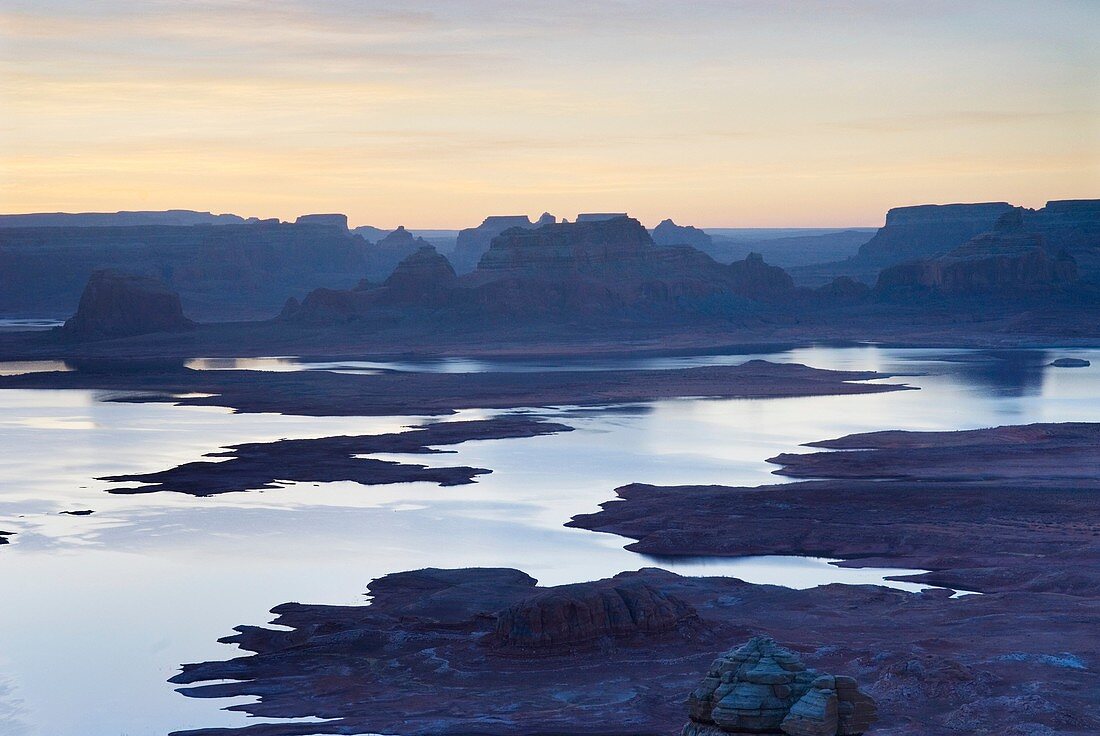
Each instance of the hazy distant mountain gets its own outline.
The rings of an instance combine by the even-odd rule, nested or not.
[[[0,291],[0,314],[7,316],[50,317],[71,315],[92,272],[106,268],[161,279],[180,296],[184,310],[199,321],[215,321],[266,318],[278,313],[288,296],[319,287],[350,288],[366,274],[366,240],[340,227],[308,224],[272,223],[176,226],[162,225],[35,227],[0,227],[0,273],[4,284]]]
[[[84,213],[50,213],[6,214],[0,215],[0,227],[92,227],[158,225],[182,226],[201,225],[222,225],[243,224],[260,221],[256,218],[244,218],[234,214],[217,214],[188,210],[174,209],[159,211],[122,211],[111,213],[88,212]]]

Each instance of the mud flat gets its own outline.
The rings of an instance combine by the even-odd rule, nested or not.
[[[465,408],[497,409],[571,405],[591,406],[685,397],[766,398],[860,394],[907,389],[902,384],[854,383],[889,376],[869,371],[836,371],[757,360],[738,365],[662,370],[637,370],[528,373],[428,373],[382,372],[376,375],[352,375],[317,372],[274,373],[258,371],[197,371],[167,362],[144,364],[98,362],[74,371],[38,373],[0,377],[0,388],[85,389],[126,393],[110,398],[123,401],[174,401],[181,404],[223,406],[242,412],[265,412],[317,416],[444,414]]]

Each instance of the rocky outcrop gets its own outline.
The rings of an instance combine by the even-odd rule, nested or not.
[[[464,274],[474,270],[481,258],[488,249],[493,238],[511,228],[520,228],[527,229],[555,223],[557,219],[549,213],[543,213],[534,223],[525,215],[489,216],[476,228],[468,228],[459,232],[451,259],[457,273]]]
[[[616,217],[585,222],[548,224],[537,228],[512,227],[495,238],[474,272],[456,278],[442,256],[424,242],[380,289],[368,279],[352,293],[338,294],[327,290],[310,294],[299,308],[283,315],[340,322],[367,317],[380,324],[409,319],[414,313],[397,307],[432,306],[430,319],[455,325],[507,321],[515,327],[583,320],[587,323],[684,319],[704,316],[724,319],[759,309],[759,302],[775,303],[795,295],[794,283],[783,270],[765,263],[758,255],[724,267],[691,246],[657,247],[647,230],[633,218]],[[385,240],[412,243],[410,234],[399,230]]]
[[[682,226],[678,225],[670,219],[665,219],[654,228],[651,234],[655,243],[660,246],[688,245],[707,253],[713,248],[713,239],[704,231],[693,226]]]
[[[491,639],[493,646],[499,650],[561,653],[598,647],[614,640],[666,634],[677,630],[690,628],[698,624],[699,618],[694,608],[673,595],[667,594],[647,584],[629,580],[612,579],[599,584],[590,583],[560,586],[529,597],[511,606],[498,614],[496,627]]]
[[[763,257],[755,253],[751,253],[743,260],[734,262],[726,267],[733,290],[739,295],[753,299],[767,301],[786,297],[794,293],[795,287],[791,276],[781,268],[765,263]]]
[[[1053,257],[1064,251],[1075,260],[1082,277],[1095,281],[1100,278],[1100,199],[1087,200],[1068,200],[1048,202],[1045,207],[1035,210],[1018,208],[1003,216],[994,227],[993,232],[1004,235],[1031,236]]]
[[[1039,237],[1032,234],[987,233],[974,238],[964,245],[938,258],[897,265],[883,270],[879,276],[876,290],[881,293],[924,291],[959,296],[997,293],[1014,296],[1022,292],[1047,291],[1073,284],[1078,278],[1076,261],[1063,251],[1054,256],[1045,250]]]
[[[855,680],[849,677],[822,675],[806,668],[796,654],[781,647],[770,637],[758,636],[715,660],[702,683],[688,698],[689,721],[682,731],[682,736],[725,736],[729,734],[786,734],[790,736],[853,736],[864,733],[876,719],[876,708],[873,700],[859,691]]]
[[[403,226],[399,227],[371,246],[366,249],[366,275],[369,280],[376,282],[384,281],[395,269],[400,262],[422,248],[432,246],[422,238],[415,236]]]
[[[294,223],[300,225],[315,225],[327,227],[337,228],[345,231],[348,230],[348,220],[346,215],[335,213],[328,213],[324,214],[308,214],[299,216]]]
[[[629,217],[627,212],[619,213],[601,212],[599,213],[581,213],[577,215],[575,223],[584,223],[597,222],[606,220],[610,220]]]
[[[857,302],[863,300],[871,293],[871,289],[868,285],[846,276],[838,276],[828,283],[814,290],[814,294],[822,301],[832,304],[839,304]]]
[[[655,245],[645,228],[636,220],[624,216],[587,222],[554,224],[528,230],[517,228],[508,230],[492,240],[491,246],[478,264],[478,270],[481,274],[503,271],[523,272],[549,276],[560,276],[567,273],[582,273],[590,276],[610,267],[620,271],[638,266],[651,258]]]
[[[1088,367],[1091,365],[1090,360],[1078,358],[1067,357],[1053,360],[1049,365],[1053,367]]]
[[[972,204],[927,205],[894,208],[888,211],[884,227],[859,249],[857,259],[885,266],[941,255],[961,245],[977,235],[991,230],[1000,218],[1014,209],[1009,203],[999,202]]]
[[[200,321],[231,321],[272,318],[290,295],[302,295],[315,288],[351,288],[364,273],[367,241],[340,228],[272,222],[248,224],[155,225],[96,227],[0,227],[0,271],[5,285],[0,290],[0,313],[70,316],[76,308],[85,283],[95,270],[116,270],[163,280],[181,299],[186,314]]]
[[[400,262],[384,283],[389,292],[390,299],[411,302],[439,301],[449,289],[453,288],[457,277],[451,263],[431,245],[424,245]]]
[[[151,278],[104,270],[93,273],[85,288],[76,313],[61,328],[64,334],[81,339],[91,339],[121,337],[150,333],[186,330],[194,327],[194,323],[183,315],[179,295],[171,290],[162,282]]]

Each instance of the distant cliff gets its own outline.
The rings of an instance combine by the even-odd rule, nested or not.
[[[651,234],[655,244],[662,246],[687,245],[693,247],[709,254],[713,244],[713,239],[704,231],[695,227],[678,225],[670,219],[665,219],[654,228]]]
[[[452,324],[502,321],[512,326],[579,320],[591,325],[614,321],[719,318],[761,310],[764,303],[788,301],[798,296],[789,276],[781,269],[767,264],[758,256],[724,266],[689,246],[658,247],[638,220],[620,216],[575,223],[547,224],[537,228],[510,227],[495,238],[473,272],[457,278],[446,260],[427,245],[404,259],[381,288],[364,286],[352,291],[315,290],[301,304],[291,303],[283,313],[284,320],[312,322],[361,322],[385,324],[417,318],[429,308],[433,320]]]
[[[972,204],[926,205],[894,208],[888,211],[884,227],[859,249],[857,259],[885,266],[943,254],[961,245],[975,236],[990,230],[1002,216],[1013,210],[1013,206],[1005,202]]]
[[[507,230],[515,227],[528,229],[556,222],[556,218],[548,213],[543,213],[534,223],[525,215],[493,216],[487,217],[478,227],[465,229],[459,232],[451,260],[457,273],[464,274],[474,270],[482,256],[488,249],[493,238]]]
[[[0,215],[0,227],[110,227],[152,225],[188,226],[193,225],[227,225],[259,222],[257,218],[245,218],[232,214],[215,214],[190,210],[175,209],[160,211],[123,211],[112,213],[64,213],[60,212],[50,213],[10,214]]]
[[[404,227],[400,226],[375,243],[366,247],[365,252],[365,275],[368,281],[377,283],[383,281],[391,275],[399,263],[422,248],[432,246],[423,239],[415,236]]]
[[[985,233],[940,257],[896,265],[881,271],[875,290],[882,294],[909,294],[922,291],[955,296],[998,295],[1005,297],[1022,296],[1026,293],[1042,292],[1074,284],[1078,279],[1077,262],[1064,251],[1052,255],[1043,248],[1041,238],[1033,234],[1015,234]]]
[[[158,279],[103,270],[92,274],[82,295],[76,313],[60,328],[65,335],[78,339],[97,339],[123,337],[158,332],[188,330],[195,324],[184,316],[179,296]]]
[[[13,316],[64,317],[75,311],[83,287],[94,270],[113,269],[160,279],[180,295],[185,311],[201,321],[264,319],[276,314],[289,294],[303,294],[316,287],[349,288],[365,275],[367,241],[331,224],[295,224],[264,222],[251,224],[173,226],[79,227],[0,228],[0,270],[4,285],[0,292],[0,314]]]

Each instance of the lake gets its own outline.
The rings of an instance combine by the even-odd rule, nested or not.
[[[1100,350],[989,351],[810,347],[767,354],[767,359],[819,367],[910,374],[893,379],[921,390],[866,395],[757,400],[671,400],[606,409],[537,411],[576,427],[577,431],[535,438],[470,442],[415,462],[491,468],[476,484],[446,488],[423,483],[366,487],[354,483],[288,484],[280,489],[197,498],[180,494],[112,495],[98,476],[156,471],[199,458],[225,445],[285,438],[390,432],[437,417],[303,417],[235,413],[219,408],[111,402],[89,391],[0,390],[0,529],[18,533],[0,551],[0,579],[9,601],[0,611],[0,733],[13,736],[161,736],[170,730],[247,723],[245,716],[218,710],[236,701],[187,699],[165,682],[181,663],[231,657],[234,650],[215,641],[238,624],[265,624],[270,607],[286,601],[341,604],[360,603],[367,582],[389,572],[423,567],[504,566],[520,568],[547,585],[590,580],[645,566],[661,566],[684,574],[735,575],[749,581],[805,587],[831,582],[878,583],[898,570],[836,568],[825,560],[794,558],[651,560],[622,549],[628,539],[562,527],[572,515],[593,511],[626,482],[752,485],[783,482],[764,459],[811,441],[878,429],[959,429],[1034,422],[1100,421]],[[755,354],[563,362],[449,360],[430,363],[266,358],[230,362],[196,358],[192,367],[280,370],[509,370],[661,368],[745,362]],[[1056,356],[1091,359],[1089,368],[1049,368]],[[65,365],[0,364],[0,371],[59,370]],[[468,410],[446,420],[491,416],[492,412]],[[59,512],[89,510],[96,513],[77,517]]]

